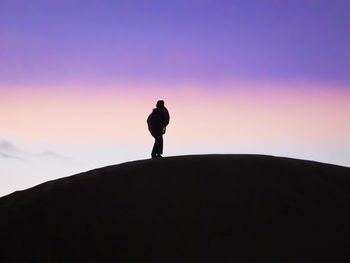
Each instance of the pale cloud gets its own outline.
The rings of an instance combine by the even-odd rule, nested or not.
[[[0,158],[14,159],[17,160],[25,161],[26,159],[16,156],[8,154],[1,152],[0,153]]]
[[[63,161],[67,161],[71,159],[71,158],[60,154],[49,150],[46,150],[42,152],[41,153],[36,155],[38,157],[42,158],[46,158],[57,159]]]
[[[70,158],[56,152],[48,150],[43,151],[39,154],[29,153],[22,150],[18,147],[12,143],[4,139],[0,141],[0,158],[12,159],[19,160],[36,160],[44,158],[49,158],[53,160],[66,161],[68,161]]]
[[[13,144],[6,140],[1,140],[0,143],[0,158],[12,159],[19,160],[26,160],[25,156],[26,154]]]
[[[20,152],[20,150],[15,146],[13,144],[6,140],[1,140],[0,143],[0,151],[4,151],[13,153],[18,152]]]

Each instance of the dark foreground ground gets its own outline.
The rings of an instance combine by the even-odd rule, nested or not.
[[[138,161],[103,168],[42,184],[33,188],[0,198],[0,262],[152,262],[168,263],[179,262],[350,262],[350,168],[293,159],[254,155],[207,155],[203,156],[188,156]]]

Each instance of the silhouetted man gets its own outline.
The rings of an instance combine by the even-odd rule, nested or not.
[[[151,154],[152,158],[162,157],[163,149],[163,134],[165,134],[166,130],[166,126],[168,125],[170,117],[168,111],[164,105],[164,101],[163,100],[159,100],[156,105],[156,107],[149,116],[147,120],[148,128],[151,134],[155,139],[155,142]]]

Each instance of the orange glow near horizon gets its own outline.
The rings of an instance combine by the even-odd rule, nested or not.
[[[24,89],[7,89],[0,97],[1,122],[6,132],[14,136],[31,140],[51,140],[56,142],[87,141],[91,143],[107,143],[111,141],[123,141],[131,138],[136,142],[148,140],[146,120],[157,99],[164,99],[171,113],[171,121],[168,135],[176,140],[190,142],[207,142],[213,139],[225,142],[263,142],[282,143],[286,141],[309,141],[318,142],[337,141],[341,143],[350,143],[350,125],[348,121],[350,114],[350,92],[340,90],[335,92],[330,89],[324,89],[307,92],[302,89],[289,89],[274,85],[262,88],[252,85],[230,84],[238,89],[225,89],[211,90],[192,85],[180,85],[166,89],[160,89],[164,85],[140,86],[136,88],[129,83],[130,87],[121,84],[98,88],[63,87],[55,89],[36,88]]]

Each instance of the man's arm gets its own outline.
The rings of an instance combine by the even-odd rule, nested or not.
[[[170,116],[168,111],[164,106],[163,113],[163,125],[164,127],[168,125],[169,124]]]

